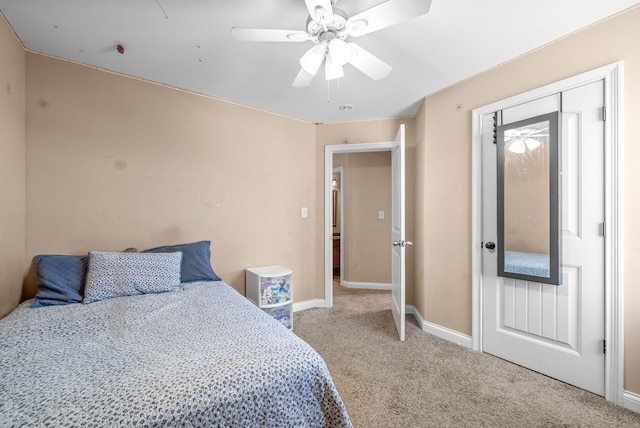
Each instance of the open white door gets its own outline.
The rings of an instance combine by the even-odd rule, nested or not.
[[[405,239],[405,126],[401,125],[398,131],[394,142],[331,145],[325,146],[325,288],[325,306],[330,308],[333,304],[332,232],[331,210],[332,206],[331,198],[332,194],[331,181],[333,170],[333,162],[332,155],[340,153],[363,153],[370,152],[391,151],[392,199],[391,236],[393,245],[392,250],[392,313],[401,341],[405,341],[405,248],[413,244]]]
[[[405,341],[405,247],[413,244],[405,240],[405,126],[401,125],[392,146],[392,237],[392,312],[401,341]]]

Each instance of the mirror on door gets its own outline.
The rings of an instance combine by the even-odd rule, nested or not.
[[[559,173],[559,134],[560,112],[554,112],[497,127],[497,149],[498,175],[497,179],[498,213],[498,276],[527,280],[557,285],[561,285],[561,241],[559,231],[560,184]]]

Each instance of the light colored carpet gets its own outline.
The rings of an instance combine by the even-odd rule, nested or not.
[[[479,353],[438,338],[422,331],[412,316],[408,316],[406,342],[399,341],[391,313],[389,292],[369,291],[353,291],[334,285],[334,307],[329,309],[316,308],[294,313],[294,331],[324,357],[355,428],[388,427],[640,427],[640,415],[616,406],[593,394],[528,370],[487,354]]]

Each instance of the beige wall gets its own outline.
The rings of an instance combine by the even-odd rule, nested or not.
[[[217,273],[244,294],[244,268],[252,266],[278,264],[294,269],[295,301],[323,297],[323,284],[318,279],[315,238],[317,218],[316,173],[313,168],[316,152],[314,125],[245,107],[173,89],[28,52],[27,57],[27,236],[26,259],[29,264],[38,253],[84,254],[89,250],[121,250],[128,247],[143,249],[159,245],[205,240],[212,240],[212,264]],[[34,278],[29,276],[27,294],[35,293]],[[301,219],[301,207],[309,207],[310,218]]]
[[[400,125],[405,123],[406,129],[406,220],[406,235],[408,240],[414,241],[415,183],[415,172],[416,164],[415,159],[416,147],[415,118],[390,119],[324,124],[317,125],[317,149],[316,156],[317,184],[316,189],[318,201],[324,201],[324,154],[325,146],[330,145],[368,143],[377,142],[390,142],[394,140]],[[406,300],[409,305],[414,303],[414,274],[416,270],[414,251],[410,247],[406,253]],[[317,254],[324,254],[324,224],[317,224]],[[318,270],[321,281],[324,268],[324,258],[318,257]],[[319,206],[317,215],[320,219],[323,215],[324,206]]]
[[[20,301],[24,271],[25,231],[25,52],[2,15],[0,15],[0,201],[0,318],[14,308]]]
[[[344,254],[343,279],[348,282],[383,283],[391,283],[391,248],[390,244],[391,228],[391,152],[372,152],[369,153],[334,154],[334,168],[343,165],[344,169],[341,189],[344,199],[344,235],[340,238],[343,240]],[[379,211],[385,211],[384,219],[378,219]]]
[[[625,271],[624,275],[625,319],[625,389],[640,393],[640,312],[636,309],[640,304],[640,227],[640,173],[635,163],[640,157],[640,120],[640,50],[637,45],[640,38],[640,7],[581,31],[426,98],[418,123],[424,122],[425,134],[424,141],[420,141],[420,170],[424,175],[425,194],[429,198],[418,207],[417,228],[422,231],[421,239],[427,242],[439,242],[437,247],[428,246],[424,247],[424,274],[418,277],[417,289],[422,291],[416,304],[426,320],[466,334],[471,334],[471,155],[471,113],[472,109],[614,62],[624,59],[624,243]],[[440,209],[446,200],[447,210]],[[440,201],[436,205],[429,201]]]

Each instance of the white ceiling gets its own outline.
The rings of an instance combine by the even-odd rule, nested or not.
[[[231,38],[230,31],[233,26],[298,30],[304,30],[308,13],[304,0],[0,0],[0,9],[26,49],[82,63],[311,122],[336,122],[415,115],[423,97],[639,3],[637,0],[433,0],[429,14],[352,40],[392,66],[391,75],[376,83],[350,65],[345,66],[345,77],[327,83],[321,71],[308,88],[293,88],[291,84],[300,68],[298,60],[312,43],[241,42]],[[350,16],[378,4],[382,0],[338,0],[336,5]],[[354,105],[351,111],[340,111],[338,107],[344,104]],[[121,44],[127,49],[122,55],[117,52],[116,45]]]

